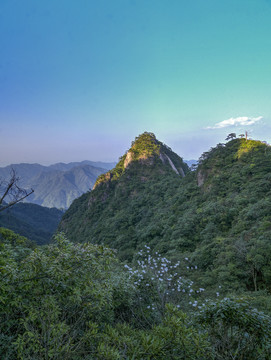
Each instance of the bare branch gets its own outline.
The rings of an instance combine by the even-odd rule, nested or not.
[[[13,201],[8,204],[4,206],[0,207],[0,212],[7,209],[8,208],[12,206],[21,201],[30,195],[34,192],[34,189],[30,189],[32,190],[28,193],[23,197],[22,197],[15,201]]]
[[[21,188],[18,184],[20,179],[16,174],[15,169],[14,171],[13,167],[10,173],[10,178],[8,181],[4,180],[0,181],[0,193],[2,193],[0,200],[0,212],[10,207],[23,200],[34,192],[32,188],[28,190]],[[5,198],[9,198],[9,202],[5,205],[1,206]]]

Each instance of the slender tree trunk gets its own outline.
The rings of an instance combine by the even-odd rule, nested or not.
[[[252,273],[253,280],[254,286],[254,291],[257,291],[257,271],[253,266]]]

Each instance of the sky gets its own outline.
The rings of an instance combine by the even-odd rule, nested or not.
[[[185,159],[197,159],[201,154],[225,139],[229,133],[241,134],[247,131],[251,138],[271,142],[271,0],[45,0],[0,0],[0,166],[22,162],[47,164],[85,160],[102,161],[116,161],[130,146],[132,140],[145,131],[149,131]]]

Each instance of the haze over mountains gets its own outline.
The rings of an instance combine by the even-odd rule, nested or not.
[[[59,209],[67,209],[74,199],[78,197],[92,188],[96,180],[99,175],[114,167],[115,163],[111,163],[87,161],[80,162],[72,162],[67,164],[59,163],[48,166],[44,166],[39,164],[29,164],[25,163],[19,164],[14,164],[1,168],[0,169],[0,179],[8,179],[12,168],[16,171],[16,175],[20,177],[20,187],[27,189],[33,188],[35,190],[32,195],[25,199],[25,202],[33,203],[39,205],[51,208],[55,207]]]

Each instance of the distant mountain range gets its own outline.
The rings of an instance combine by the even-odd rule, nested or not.
[[[33,188],[36,191],[24,201],[51,208],[55,207],[59,209],[67,209],[74,199],[78,197],[92,188],[98,176],[114,167],[116,163],[111,163],[87,161],[81,161],[83,162],[59,163],[48,166],[44,166],[39,164],[30,164],[26,163],[18,164],[14,164],[0,168],[0,179],[9,179],[11,170],[14,169],[20,178],[20,187],[27,189]]]
[[[25,163],[17,164],[12,164],[5,167],[0,167],[0,179],[9,179],[11,170],[14,169],[20,178],[20,187],[27,189],[34,188],[34,193],[25,199],[25,203],[32,203],[51,208],[56,208],[64,210],[68,209],[72,202],[83,194],[92,189],[98,176],[115,167],[116,163],[98,162],[85,160],[81,162],[58,163],[48,166],[41,165],[36,163],[34,164]],[[197,160],[183,160],[190,166],[197,163]]]
[[[198,164],[198,160],[193,160],[195,159],[191,160],[184,160],[185,163],[190,167],[193,165],[197,165]]]

